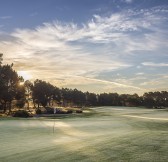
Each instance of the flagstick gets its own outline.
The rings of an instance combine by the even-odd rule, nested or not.
[[[53,130],[53,134],[55,131],[55,121],[54,119]]]
[[[55,131],[55,120],[54,118],[53,130],[53,135]],[[54,115],[56,113],[56,109],[54,107]],[[54,116],[55,118],[55,115]]]

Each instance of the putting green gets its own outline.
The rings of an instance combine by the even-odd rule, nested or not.
[[[166,162],[168,158],[168,110],[157,110],[140,108],[116,107],[99,107],[97,108],[92,108],[91,112],[86,111],[86,114],[70,117],[56,117],[55,119],[49,118],[33,118],[27,119],[5,118],[0,118],[0,162],[29,162],[33,161],[37,162],[54,161],[64,162],[68,161],[89,161],[87,162],[98,161],[118,161],[123,162],[127,161],[131,162],[142,161],[149,162],[153,161],[160,162]]]

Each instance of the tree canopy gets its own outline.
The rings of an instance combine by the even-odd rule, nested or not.
[[[23,80],[23,78],[18,76],[17,72],[12,68],[13,64],[12,65],[8,65],[0,66],[0,102],[3,107],[5,113],[7,106],[10,112],[11,108],[11,105],[13,100],[15,99],[19,100],[24,98],[25,96],[25,90],[24,86],[21,86],[20,84]]]

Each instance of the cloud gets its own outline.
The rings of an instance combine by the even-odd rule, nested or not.
[[[32,63],[31,68],[42,68],[44,71],[46,67],[51,70],[55,69],[55,67],[50,67],[50,65],[54,66],[55,64],[57,71],[60,73],[64,72],[65,75],[74,74],[79,75],[83,75],[87,73],[97,73],[105,71],[112,71],[117,69],[132,66],[129,64],[125,63],[122,61],[117,59],[113,60],[110,56],[103,53],[99,54],[99,55],[86,47],[87,46],[83,46],[84,41],[85,42],[97,43],[97,42],[105,40],[105,38],[103,38],[93,29],[93,25],[89,23],[81,28],[80,28],[75,24],[71,23],[65,24],[59,22],[55,22],[51,23],[44,23],[44,25],[38,27],[34,30],[26,29],[18,29],[10,35],[16,38],[14,42],[7,41],[1,42],[1,49],[5,50],[7,46],[11,48],[5,52],[9,56],[13,57],[12,53],[15,52],[17,56],[13,61],[17,63],[16,68],[22,68],[22,64],[30,68],[29,64]],[[116,37],[118,37],[117,34],[112,34]],[[78,43],[75,44],[71,44],[75,41]],[[38,60],[35,62],[32,60]]]
[[[4,59],[8,63],[14,62],[16,70],[27,71],[35,78],[44,79],[46,80],[62,86],[64,85],[85,84],[91,85],[93,82],[97,85],[101,85],[104,91],[108,90],[107,84],[109,84],[111,88],[120,88],[129,92],[129,89],[143,91],[143,88],[140,88],[132,81],[140,78],[132,78],[125,80],[119,80],[107,81],[109,80],[99,78],[102,73],[106,74],[114,71],[118,72],[135,66],[137,71],[144,66],[158,66],[167,67],[167,63],[160,63],[156,64],[151,62],[143,62],[140,66],[134,63],[140,61],[135,59],[137,55],[136,51],[152,51],[156,52],[163,49],[167,50],[167,45],[166,43],[168,38],[166,37],[167,29],[161,26],[167,21],[166,16],[159,14],[162,13],[166,13],[166,8],[160,7],[140,10],[123,10],[122,12],[114,13],[108,16],[94,15],[91,20],[81,25],[70,22],[64,23],[56,20],[56,21],[44,23],[33,29],[17,29],[8,35],[7,39],[0,40],[0,48],[4,55]],[[145,74],[143,72],[136,72],[137,76]]]
[[[85,79],[89,79],[87,80],[98,82],[107,84],[111,84],[117,87],[130,88],[131,88],[135,89],[140,90],[141,88],[129,85],[125,84],[122,84],[117,82],[104,80],[99,79],[87,78],[83,78]]]
[[[145,74],[142,72],[136,73],[137,76],[140,76]]]
[[[156,80],[151,81],[145,82],[144,82],[139,85],[141,85],[145,86],[143,85],[148,86],[151,85],[149,86],[153,85],[151,86],[161,85],[161,82]]]
[[[32,17],[39,15],[38,14],[38,12],[34,12],[29,15]]]
[[[1,16],[0,19],[4,19],[3,20],[7,19],[11,19],[13,17],[11,16]]]
[[[132,0],[125,0],[126,3],[132,3],[134,1]]]
[[[144,62],[141,64],[145,66],[156,67],[168,67],[168,63],[158,63],[148,62]]]
[[[105,93],[112,92],[116,92],[121,94],[122,93],[136,93],[143,94],[143,92],[147,90],[144,89],[139,87],[128,85],[128,81],[127,83],[122,83],[114,81],[105,80],[93,78],[84,77],[80,76],[76,76],[70,77],[70,76],[64,79],[59,81],[59,85],[62,87],[67,87],[67,86],[71,88],[79,88],[84,91],[89,91],[99,93],[107,92]],[[53,80],[52,82],[54,84],[55,84]],[[58,82],[57,83],[58,85]]]

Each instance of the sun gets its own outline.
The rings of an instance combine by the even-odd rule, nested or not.
[[[26,80],[30,80],[32,77],[32,75],[28,72],[30,71],[18,71],[18,75],[23,77],[25,81]]]

